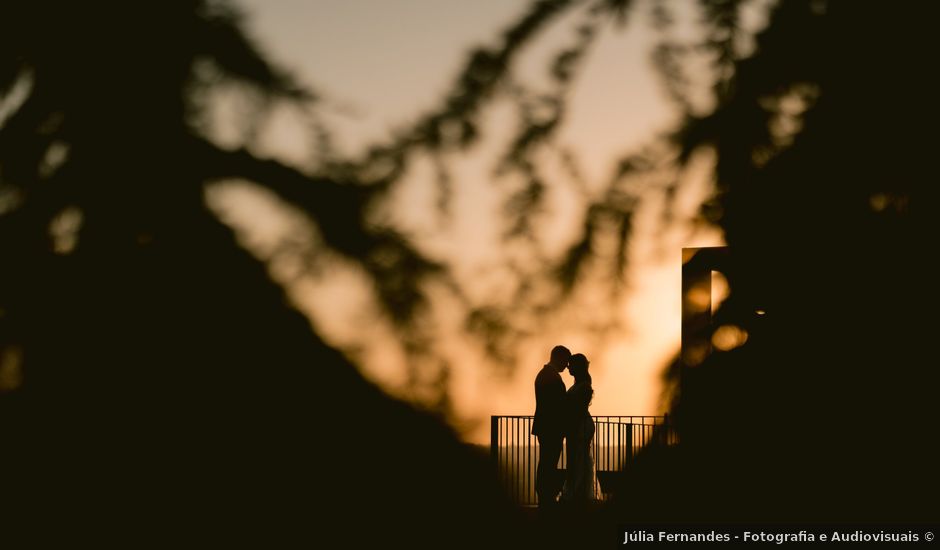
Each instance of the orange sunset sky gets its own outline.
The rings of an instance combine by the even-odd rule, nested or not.
[[[524,12],[528,0],[395,0],[239,0],[248,17],[248,29],[261,48],[326,97],[330,121],[343,153],[353,154],[390,136],[436,104],[447,92],[472,47],[497,43],[499,32]],[[449,298],[441,292],[433,304],[440,347],[452,365],[450,384],[457,428],[468,441],[488,442],[489,414],[531,414],[534,409],[532,380],[555,343],[589,356],[596,393],[591,410],[596,415],[637,415],[662,413],[660,377],[663,368],[678,348],[680,333],[680,248],[722,244],[718,230],[692,226],[691,221],[711,187],[711,159],[702,154],[681,177],[690,180],[674,218],[681,221],[667,228],[656,220],[663,202],[651,195],[635,217],[628,290],[614,309],[624,328],[603,340],[591,328],[591,318],[606,297],[591,295],[590,285],[557,315],[545,320],[540,334],[520,343],[520,361],[508,376],[500,375],[448,309]],[[570,98],[569,115],[557,139],[574,150],[587,183],[605,181],[618,158],[650,142],[677,120],[651,66],[650,55],[654,37],[647,22],[650,2],[638,2],[626,27],[607,24],[587,59]],[[497,102],[485,111],[487,123],[482,144],[450,159],[457,186],[453,216],[444,227],[436,224],[433,193],[434,175],[428,164],[415,163],[384,215],[433,258],[447,261],[470,296],[502,291],[504,284],[497,223],[499,197],[491,183],[494,158],[511,131],[511,111]],[[291,297],[333,344],[353,352],[364,373],[392,393],[420,401],[404,384],[405,360],[389,326],[379,320],[365,278],[339,260],[328,272],[290,282]],[[280,239],[304,231],[304,222],[252,186],[234,182],[217,186],[209,199],[240,232],[241,238],[263,257]],[[570,243],[585,212],[585,200],[560,184],[550,190],[548,225],[544,225],[546,249],[557,255]],[[572,38],[572,26],[561,19],[539,38],[513,69],[516,76],[536,85],[545,77],[547,56]],[[266,154],[303,164],[306,139],[289,112],[283,112],[265,130],[260,144]],[[682,20],[677,29],[692,32],[695,15],[693,2],[677,2]],[[763,23],[757,8],[747,18],[754,29]],[[289,266],[272,265],[275,276],[288,272]]]

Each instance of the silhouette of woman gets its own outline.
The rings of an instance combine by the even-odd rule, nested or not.
[[[589,410],[593,395],[592,380],[588,370],[589,362],[585,356],[579,353],[572,356],[569,363],[569,371],[576,381],[568,390],[566,396],[567,431],[567,445],[566,452],[567,474],[561,497],[562,501],[574,504],[585,504],[594,498],[594,488],[595,480],[592,444],[595,431],[595,426]]]

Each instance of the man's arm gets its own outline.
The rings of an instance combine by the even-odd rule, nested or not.
[[[559,376],[552,381],[550,386],[545,390],[550,401],[550,413],[557,424],[563,421],[565,404],[566,390],[563,382]]]

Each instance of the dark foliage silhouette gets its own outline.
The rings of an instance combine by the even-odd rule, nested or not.
[[[305,173],[243,150],[223,150],[206,137],[203,104],[214,87],[229,86],[262,94],[265,101],[316,102],[282,71],[263,60],[241,33],[236,15],[215,2],[153,2],[133,7],[52,2],[16,2],[1,9],[0,86],[7,110],[0,131],[0,343],[4,383],[0,395],[0,462],[4,502],[66,536],[99,540],[131,533],[150,540],[272,543],[280,537],[317,544],[340,537],[357,546],[375,543],[427,546],[449,540],[476,546],[504,529],[509,512],[482,457],[464,447],[442,423],[388,397],[361,378],[346,358],[322,342],[257,260],[237,245],[232,233],[204,205],[205,184],[224,178],[244,178],[265,186],[311,215],[330,247],[353,258],[374,275],[391,313],[404,320],[421,301],[413,282],[436,269],[393,233],[362,221],[373,189]],[[33,531],[35,538],[53,534],[50,528]]]
[[[205,206],[205,185],[228,178],[250,179],[310,216],[328,249],[348,257],[370,275],[385,311],[417,351],[426,280],[448,278],[447,267],[425,257],[392,228],[375,225],[367,213],[398,182],[414,155],[428,154],[438,161],[442,212],[450,202],[445,153],[471,147],[480,138],[481,108],[499,96],[513,100],[520,123],[498,171],[522,175],[523,186],[506,190],[506,244],[536,250],[535,275],[555,283],[551,294],[522,283],[511,303],[466,303],[468,328],[485,338],[488,353],[510,364],[513,336],[526,330],[519,315],[537,316],[569,294],[597,256],[593,242],[608,230],[619,244],[609,272],[620,289],[635,208],[650,192],[676,196],[675,177],[640,186],[629,178],[687,164],[698,150],[715,152],[718,189],[701,216],[724,230],[732,253],[723,265],[732,292],[715,318],[715,326],[735,325],[749,334],[745,345],[669,370],[675,393],[671,406],[682,443],[678,448],[649,448],[633,466],[611,515],[589,519],[936,519],[936,452],[931,440],[936,421],[930,236],[934,231],[932,37],[936,8],[929,3],[790,1],[770,5],[770,19],[750,54],[739,48],[741,0],[701,0],[705,41],[692,48],[673,39],[670,3],[648,4],[661,42],[654,55],[667,92],[684,115],[676,131],[625,157],[587,209],[581,233],[559,259],[539,254],[538,212],[550,179],[534,160],[537,152],[554,148],[570,87],[602,23],[627,23],[642,2],[540,0],[506,30],[497,46],[473,51],[446,99],[395,139],[354,160],[330,158],[328,133],[311,114],[326,160],[310,172],[255,155],[249,146],[226,150],[212,141],[207,106],[220,88],[257,98],[255,118],[277,102],[315,112],[321,97],[263,58],[241,32],[238,17],[223,4],[189,1],[128,7],[20,1],[0,8],[0,469],[4,501],[51,524],[69,520],[96,534],[133,530],[172,537],[186,529],[211,540],[303,536],[318,542],[328,534],[425,546],[458,537],[475,547],[510,528],[511,515],[485,468],[441,423],[385,396],[361,378],[347,359],[324,343],[257,262]],[[551,59],[552,90],[538,93],[512,77],[511,62],[542,31],[565,15],[576,14],[572,43]],[[689,96],[684,57],[697,50],[711,56],[714,107],[701,110]],[[586,526],[576,541],[607,540],[604,529]],[[554,150],[576,176],[578,160],[568,151]],[[350,533],[339,519],[361,519],[369,528]],[[516,267],[525,282],[534,273]]]
[[[704,146],[716,151],[718,192],[703,212],[725,230],[730,255],[720,263],[732,290],[713,322],[713,329],[733,325],[749,335],[743,347],[715,352],[700,362],[680,359],[671,376],[677,390],[672,407],[682,443],[677,449],[650,449],[623,491],[622,506],[633,517],[681,519],[901,521],[936,520],[939,511],[929,495],[937,489],[936,450],[927,436],[936,426],[934,350],[929,334],[931,310],[923,300],[933,289],[929,274],[934,194],[924,120],[936,101],[928,92],[929,53],[921,23],[936,16],[934,6],[914,3],[782,2],[772,8],[768,27],[757,36],[756,52],[748,57],[718,56],[730,68],[716,85],[717,109],[705,116],[689,116],[677,139],[685,154]],[[738,2],[713,2],[709,10],[735,13]],[[733,36],[734,18],[717,15],[730,29],[720,36]]]

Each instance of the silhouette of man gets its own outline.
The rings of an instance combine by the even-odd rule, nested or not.
[[[555,498],[559,491],[556,469],[561,452],[564,435],[564,404],[566,389],[560,374],[568,365],[571,353],[566,347],[559,345],[552,349],[549,362],[540,370],[535,380],[536,409],[531,433],[537,436],[540,448],[536,477],[536,491],[540,508],[545,509],[555,503]]]

